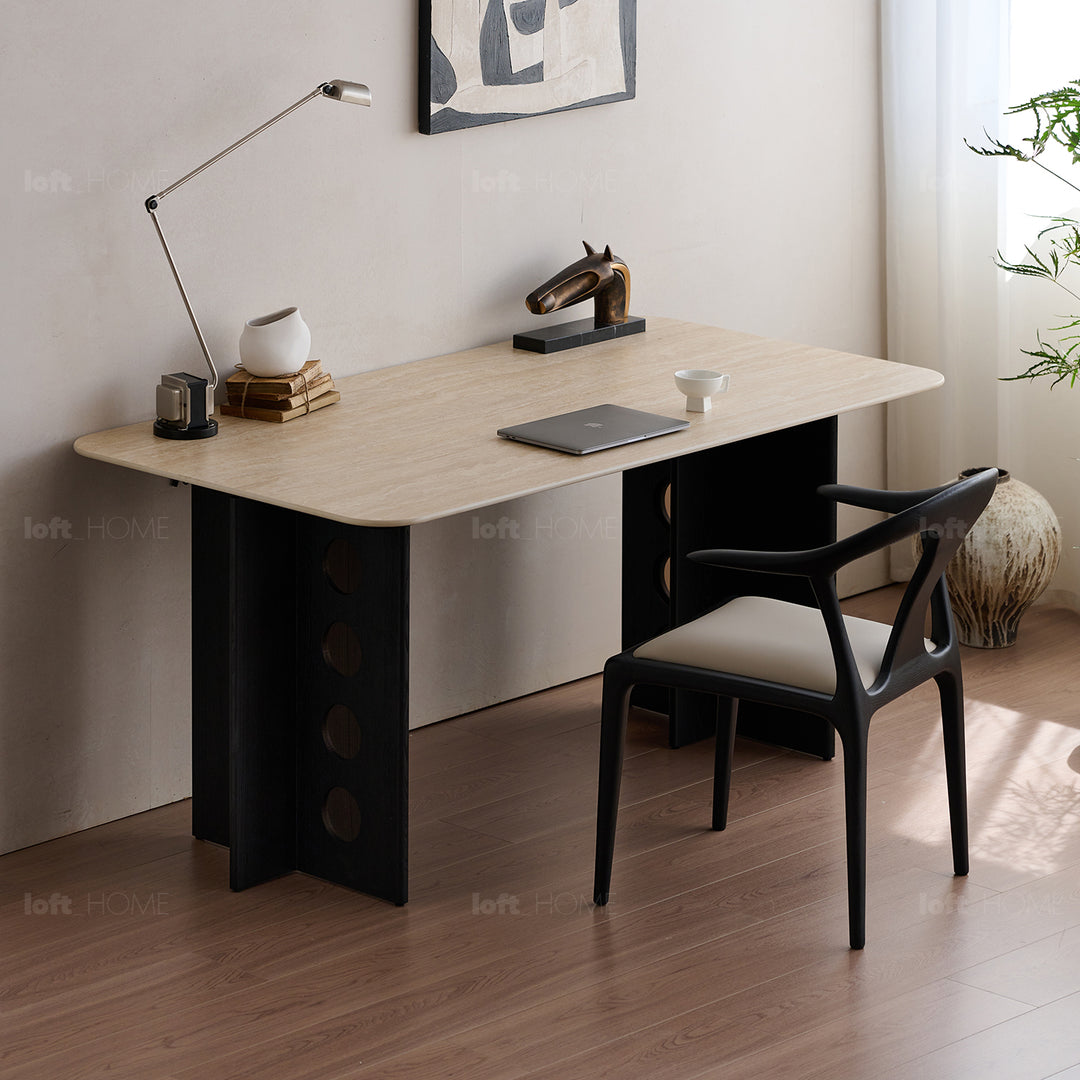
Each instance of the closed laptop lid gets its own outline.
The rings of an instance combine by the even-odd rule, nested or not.
[[[640,411],[612,404],[604,404],[588,408],[499,429],[497,434],[502,437],[572,454],[585,454],[681,430],[689,426],[689,421]]]

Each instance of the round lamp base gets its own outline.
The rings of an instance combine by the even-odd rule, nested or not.
[[[216,420],[210,418],[204,426],[184,428],[172,427],[166,422],[159,419],[154,421],[153,428],[154,434],[158,437],[175,440],[191,440],[208,438],[216,435],[218,431],[218,424]]]

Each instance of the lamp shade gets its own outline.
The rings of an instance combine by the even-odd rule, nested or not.
[[[370,89],[366,85],[342,80],[332,80],[324,85],[323,93],[327,96],[343,102],[367,106],[371,106],[372,101]]]

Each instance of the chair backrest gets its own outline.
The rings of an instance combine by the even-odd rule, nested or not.
[[[947,589],[944,577],[946,567],[992,496],[1000,474],[997,469],[983,469],[963,477],[945,489],[895,515],[891,523],[909,536],[920,535],[922,551],[914,572],[903,596],[884,655],[880,677],[886,677],[914,658],[925,655],[924,632],[927,609],[931,610],[931,640],[942,645],[952,628]]]

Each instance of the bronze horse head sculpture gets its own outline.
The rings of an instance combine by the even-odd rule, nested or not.
[[[626,264],[611,252],[610,245],[599,255],[587,242],[583,242],[587,253],[585,257],[571,264],[548,280],[527,296],[526,307],[535,314],[546,314],[595,297],[595,323],[598,327],[625,323],[629,313],[630,287],[630,273]]]

